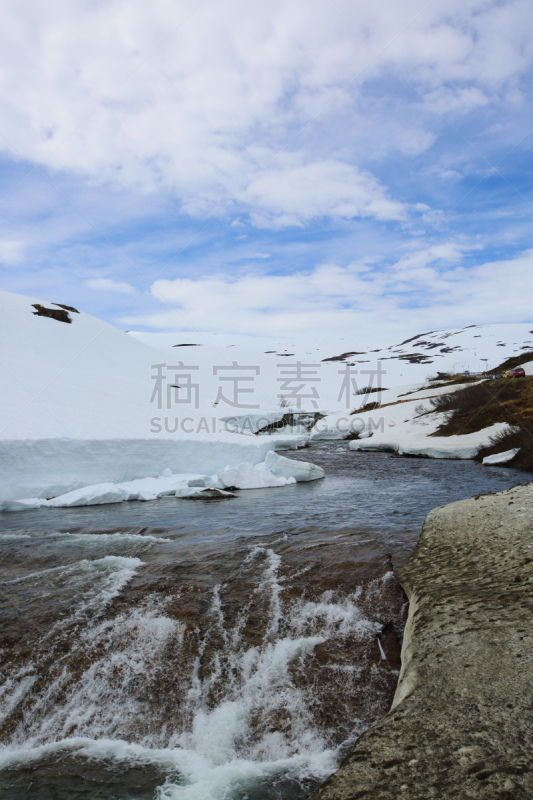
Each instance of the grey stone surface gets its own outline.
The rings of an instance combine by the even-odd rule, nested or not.
[[[402,669],[391,712],[361,737],[343,764],[313,795],[313,800],[344,800],[364,798],[375,800],[426,800],[430,798],[462,800],[532,800],[533,794],[533,483],[495,495],[486,495],[433,510],[426,519],[416,550],[398,576],[411,602],[402,651]]]

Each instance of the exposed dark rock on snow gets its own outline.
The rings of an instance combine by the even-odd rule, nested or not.
[[[355,395],[360,395],[373,393],[380,392],[388,391],[388,389],[384,387],[374,387],[376,388],[368,387],[364,387],[359,389],[359,390],[355,392]]]
[[[449,800],[494,800],[525,800],[533,797],[533,766],[530,755],[533,738],[533,633],[531,623],[533,608],[533,483],[498,494],[481,496],[433,510],[427,518],[416,550],[398,576],[411,601],[402,651],[402,669],[391,712],[379,723],[364,734],[338,771],[313,795],[313,800],[349,800],[363,798],[375,800]]]
[[[319,412],[285,412],[279,420],[272,422],[258,429],[255,433],[257,435],[269,433],[288,427],[292,427],[300,425],[310,431],[316,423],[325,416]]]
[[[420,339],[425,336],[435,333],[435,331],[430,331],[428,332],[416,335],[410,338],[403,341],[397,345],[395,346],[400,347],[404,345],[415,341],[416,340]]]
[[[410,363],[415,364],[426,364],[433,363],[432,359],[429,356],[421,354],[414,353],[408,354],[397,356],[400,360],[404,360]],[[440,354],[432,354],[434,357]]]
[[[32,305],[37,311],[31,312],[35,315],[51,318],[66,323],[72,323],[72,320],[67,310],[56,308],[57,309],[47,308],[38,303]]]
[[[348,358],[356,355],[367,354],[366,351],[349,351],[351,352],[346,352],[339,355],[327,358],[322,359],[323,362],[344,361]]]
[[[58,306],[58,307],[70,312],[76,313],[80,313],[76,308],[71,306],[59,303],[52,303],[52,305]]]

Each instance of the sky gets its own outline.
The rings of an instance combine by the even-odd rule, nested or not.
[[[74,306],[129,331],[217,331],[324,338],[334,331],[376,346],[426,330],[495,322],[533,321],[532,177],[533,119],[532,108],[533,6],[529,0],[267,0],[57,0],[52,4],[29,0],[3,0],[0,33],[0,288]]]

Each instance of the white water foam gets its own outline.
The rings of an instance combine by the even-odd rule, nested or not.
[[[97,546],[106,545],[113,546],[124,543],[137,545],[145,543],[149,544],[160,543],[171,543],[172,539],[145,534],[136,534],[123,532],[109,533],[79,532],[54,532],[42,534],[16,533],[0,533],[0,541],[13,542],[30,539],[38,543],[57,539],[64,545],[89,544]]]
[[[74,542],[83,542],[94,543],[103,542],[111,544],[119,543],[123,542],[137,544],[145,542],[150,543],[168,543],[174,540],[155,536],[148,534],[136,534],[123,532],[107,533],[99,533],[89,532],[85,533],[75,532],[54,532],[56,533],[46,535],[46,538],[53,537],[61,537],[64,543]]]
[[[316,646],[341,635],[364,640],[375,635],[380,626],[366,619],[360,608],[360,588],[341,600],[328,591],[316,602],[299,600],[283,603],[283,591],[291,580],[278,578],[281,557],[268,547],[254,547],[247,562],[258,565],[262,572],[254,593],[267,601],[268,617],[261,643],[251,647],[242,637],[248,608],[242,608],[231,626],[224,617],[220,587],[214,587],[208,614],[209,624],[199,644],[197,657],[190,660],[184,624],[165,615],[161,607],[165,597],[148,596],[137,606],[106,619],[101,613],[141,564],[140,560],[109,556],[96,562],[81,562],[63,571],[72,582],[84,570],[92,570],[98,589],[83,593],[69,620],[78,623],[76,640],[70,643],[69,659],[92,654],[90,666],[75,680],[60,657],[52,672],[52,678],[24,714],[8,746],[0,754],[0,766],[21,764],[63,751],[96,759],[163,766],[171,775],[156,790],[156,800],[221,800],[283,775],[302,781],[323,779],[335,769],[339,750],[329,745],[312,718],[310,699],[314,700],[313,687],[294,682],[294,670],[303,672]],[[169,680],[169,671],[182,669],[174,686],[183,693],[181,720],[169,718],[164,709],[154,709],[152,687]],[[28,675],[14,675],[12,702],[18,702],[15,693],[25,696],[29,690]],[[201,668],[209,650],[211,662],[206,675]],[[34,666],[36,675],[40,667],[37,656]],[[348,666],[343,669],[349,684]]]
[[[13,580],[0,582],[14,588],[19,584],[23,590],[26,585],[31,584],[25,592],[34,591],[38,605],[58,593],[67,594],[72,610],[54,624],[46,633],[41,646],[36,645],[31,659],[21,668],[17,668],[10,674],[3,674],[0,721],[10,714],[38,681],[42,665],[48,661],[57,643],[61,652],[61,631],[69,630],[69,637],[74,639],[72,648],[78,647],[83,635],[78,639],[80,623],[89,620],[89,628],[93,625],[92,620],[97,619],[131,579],[143,563],[140,559],[115,556],[107,556],[93,561],[85,559],[72,565],[47,569]],[[28,732],[27,719],[39,718],[39,712],[48,705],[47,698],[53,697],[53,683],[37,700],[21,725],[20,735],[25,739]],[[68,684],[68,668],[63,663],[62,655],[58,655],[55,669],[60,673],[56,681],[57,685],[63,687]]]

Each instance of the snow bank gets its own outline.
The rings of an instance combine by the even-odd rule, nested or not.
[[[156,342],[150,335],[130,335],[86,314],[70,311],[71,324],[35,314],[34,304],[58,308],[45,300],[0,292],[0,363],[4,371],[4,386],[0,401],[0,503],[24,498],[21,508],[87,487],[120,486],[121,500],[161,497],[159,484],[124,488],[131,480],[158,479],[167,468],[170,475],[216,476],[221,470],[236,469],[241,484],[278,486],[283,481],[321,478],[319,467],[307,471],[300,463],[298,475],[273,459],[264,467],[269,451],[301,447],[310,436],[299,427],[259,438],[253,434],[267,424],[281,420],[285,413],[333,412],[315,426],[311,438],[343,438],[356,433],[374,449],[417,448],[425,453],[451,453],[449,445],[422,441],[438,427],[438,414],[417,414],[417,405],[436,390],[422,378],[437,369],[475,368],[531,346],[529,325],[483,326],[455,331],[435,331],[377,351],[374,343],[349,344],[345,333],[310,350],[308,343],[262,341],[257,338],[233,342],[214,335],[160,334],[156,349],[146,342]],[[154,400],[158,365],[166,369],[162,401],[176,401],[176,371],[191,369],[191,382],[199,387],[199,400],[191,407],[175,404],[169,412]],[[280,409],[280,368],[294,368],[297,361],[312,370],[302,381],[304,396],[315,400],[291,399]],[[397,387],[382,391],[381,404],[393,404],[375,411],[350,412],[376,400],[377,393],[358,394],[370,381],[380,358],[385,386]],[[116,497],[114,489],[95,489],[91,496],[83,494],[88,504],[102,501],[97,498]],[[235,380],[244,392],[250,392],[253,378],[253,393],[242,395],[243,405],[230,403]],[[164,490],[168,493],[194,488],[180,483]],[[184,343],[201,345],[180,349]]]
[[[350,415],[338,413],[329,415],[319,421],[311,433],[311,439],[338,439],[356,436],[349,444],[350,449],[357,451],[393,452],[398,454],[432,458],[469,459],[474,458],[480,449],[490,444],[491,437],[508,429],[507,423],[498,423],[481,431],[470,434],[444,437],[434,435],[445,418],[445,414],[433,410],[430,401],[432,397],[450,392],[450,386],[435,388],[429,384],[394,388],[382,393],[382,406]],[[452,387],[454,391],[464,388],[465,384],[457,384]]]
[[[263,462],[269,450],[300,447],[303,439],[296,437],[258,437],[226,433],[202,437],[196,435],[170,439],[116,439],[98,440],[56,439],[0,441],[0,501],[26,497],[53,497],[85,486],[106,483],[120,483],[146,477],[157,477],[167,467],[172,474],[210,475],[227,466],[245,461],[253,465]]]
[[[253,489],[279,487],[324,478],[324,472],[321,468],[311,463],[292,460],[269,451],[264,461],[254,465],[248,462],[243,462],[234,467],[226,467],[213,475],[173,474],[167,469],[164,474],[157,477],[140,479],[118,483],[105,483],[87,486],[47,499],[33,497],[6,501],[0,505],[0,510],[15,511],[42,507],[59,508],[118,503],[134,500],[148,501],[171,495],[181,499],[224,497],[236,496],[227,488]]]
[[[316,423],[310,433],[310,440],[334,440],[350,438],[356,435],[360,438],[366,438],[389,428],[398,426],[415,431],[425,428],[428,434],[435,431],[444,417],[436,412],[419,415],[419,407],[423,405],[426,411],[431,411],[429,400],[433,397],[461,389],[469,384],[454,384],[453,389],[448,386],[436,388],[429,383],[394,387],[383,391],[379,394],[367,395],[365,403],[376,402],[376,398],[380,397],[378,409],[363,411],[337,411],[327,415]]]
[[[0,292],[0,362],[6,373],[0,404],[0,502],[23,498],[52,499],[81,489],[83,497],[75,495],[64,502],[91,504],[161,496],[159,484],[131,487],[119,498],[115,489],[104,488],[146,478],[157,478],[167,469],[170,475],[212,475],[231,464],[263,464],[268,450],[300,448],[307,440],[308,436],[283,436],[258,438],[249,431],[233,433],[220,419],[221,411],[214,402],[217,385],[202,394],[197,408],[177,406],[170,417],[153,402],[154,364],[177,364],[184,354],[159,352],[98,319],[71,310],[71,324],[34,314],[33,303],[54,307],[43,300]],[[282,410],[271,410],[249,417],[252,429],[283,417]],[[166,492],[174,493],[179,486],[173,484]],[[88,496],[87,487],[94,487],[94,495]],[[211,381],[219,380],[210,368]],[[165,383],[165,399],[169,389]]]
[[[505,423],[497,423],[475,433],[445,437],[430,437],[418,434],[401,436],[396,438],[376,436],[362,440],[356,440],[349,442],[350,450],[369,451],[384,451],[395,452],[401,455],[419,456],[442,459],[471,459],[475,457],[480,449],[489,445],[492,437],[506,431],[509,426]]]

